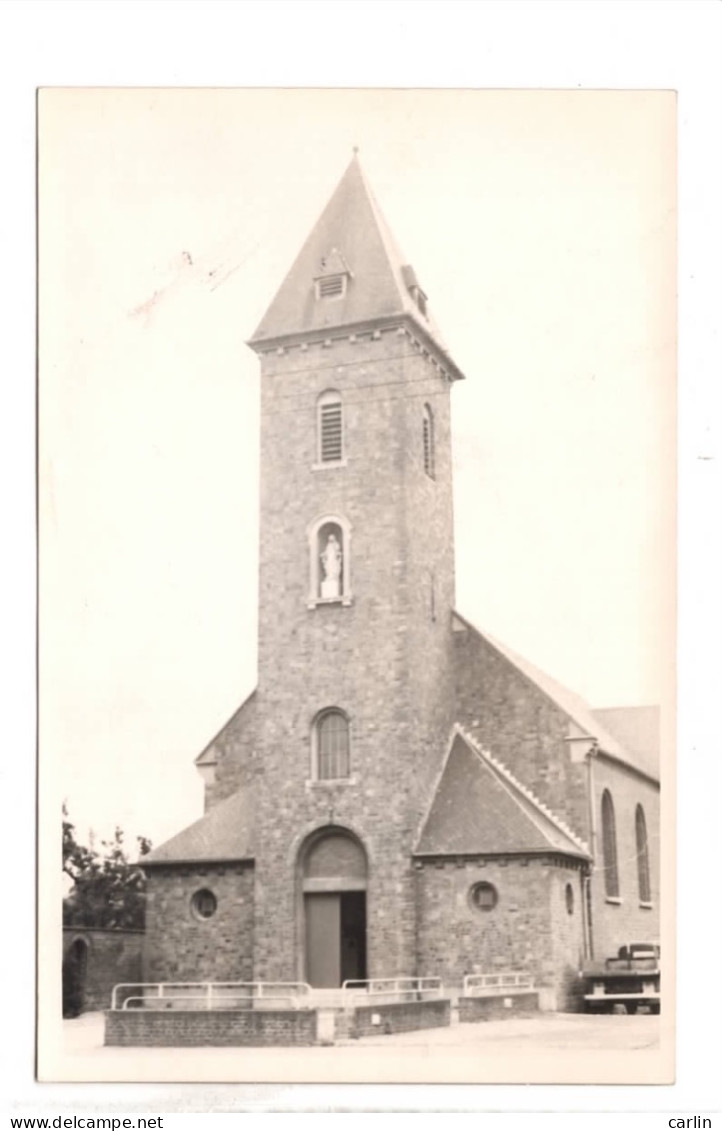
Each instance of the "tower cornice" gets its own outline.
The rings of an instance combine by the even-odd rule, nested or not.
[[[331,349],[335,343],[378,338],[383,334],[394,333],[405,336],[438,367],[441,374],[451,382],[465,379],[465,375],[450,356],[416,319],[407,313],[383,318],[376,318],[330,329],[326,332],[315,330],[275,336],[263,339],[254,338],[245,343],[258,355],[287,353],[297,349],[303,351],[316,347]]]

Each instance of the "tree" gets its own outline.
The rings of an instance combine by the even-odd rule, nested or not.
[[[129,860],[124,847],[124,833],[117,826],[112,841],[101,841],[101,851],[80,844],[76,838],[75,828],[69,819],[67,809],[64,804],[62,836],[63,871],[72,881],[73,887],[63,902],[63,922],[65,926],[81,928],[112,928],[143,929],[145,921],[145,877],[140,865]],[[151,850],[152,844],[146,837],[136,837],[140,859]]]

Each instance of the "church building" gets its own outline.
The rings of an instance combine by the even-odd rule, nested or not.
[[[302,981],[329,988],[350,979],[435,975],[453,987],[468,973],[527,970],[561,1008],[572,1005],[577,970],[586,957],[605,958],[626,942],[657,940],[659,929],[659,838],[658,713],[656,707],[592,710],[583,700],[474,627],[455,607],[450,396],[464,375],[443,344],[424,286],[396,246],[355,156],[250,341],[261,366],[261,503],[257,687],[196,760],[205,783],[205,816],[145,857],[148,897],[144,979],[151,981]]]

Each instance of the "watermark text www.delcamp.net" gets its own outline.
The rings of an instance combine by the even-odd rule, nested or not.
[[[80,1117],[76,1116],[68,1117],[55,1116],[57,1117],[19,1117],[10,1119],[10,1127],[18,1129],[80,1129],[84,1131],[119,1131],[122,1129],[163,1129],[163,1116],[130,1118],[131,1117]]]

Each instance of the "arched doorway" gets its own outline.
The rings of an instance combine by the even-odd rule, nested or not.
[[[338,987],[347,979],[366,979],[366,904],[367,864],[365,851],[357,838],[344,829],[330,828],[313,835],[306,843],[301,855],[305,956],[305,979],[314,987]]]
[[[63,1005],[63,1017],[77,1017],[82,1013],[84,1005],[88,958],[88,943],[82,938],[76,938],[71,945],[64,960],[62,973]]]

